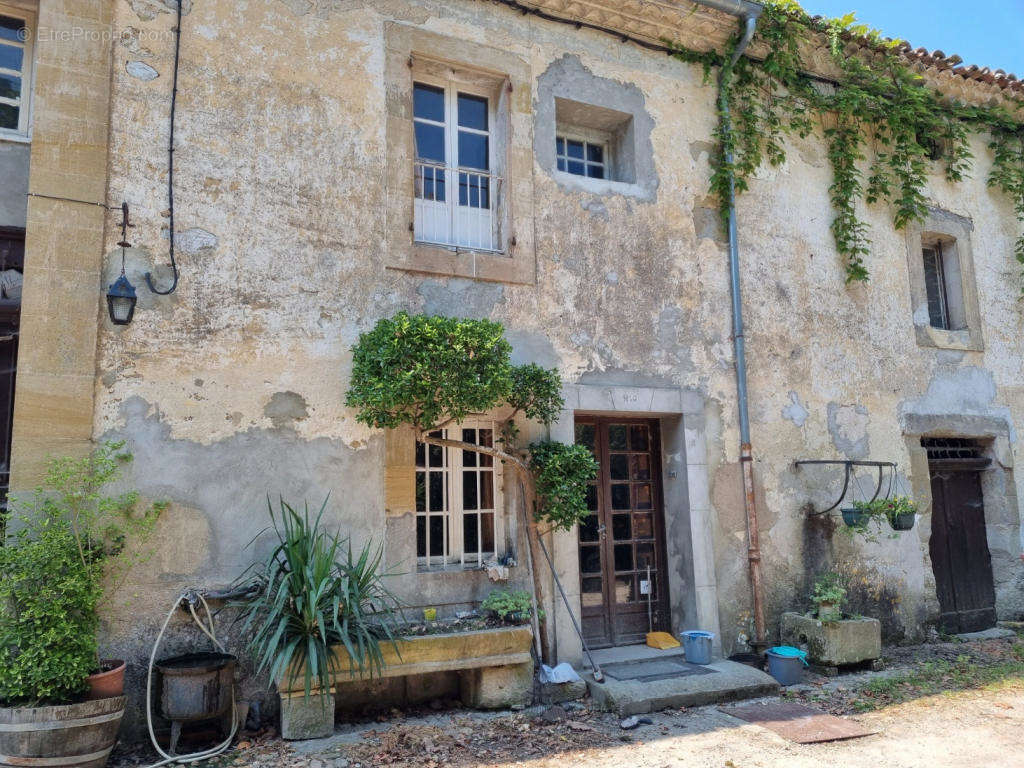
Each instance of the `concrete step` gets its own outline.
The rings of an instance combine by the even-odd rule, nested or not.
[[[618,680],[606,674],[602,683],[596,682],[589,671],[583,675],[595,707],[615,712],[624,717],[636,714],[644,714],[664,709],[688,706],[698,706],[779,694],[780,687],[775,679],[761,671],[745,665],[725,660],[717,660],[705,667],[714,673],[708,674],[685,675],[657,680]]]

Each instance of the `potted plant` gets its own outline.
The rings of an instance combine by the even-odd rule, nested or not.
[[[855,501],[852,508],[847,508],[842,510],[844,521],[848,526],[856,531],[866,532],[872,520],[885,521],[889,523],[893,530],[904,531],[912,529],[916,519],[917,506],[913,500],[906,496],[897,496],[889,499],[877,499],[870,501]]]
[[[385,588],[381,571],[383,549],[368,542],[357,555],[339,534],[328,532],[322,524],[327,500],[313,518],[307,506],[301,515],[281,498],[276,513],[268,498],[269,513],[278,542],[252,579],[243,575],[242,581],[256,582],[252,597],[240,603],[245,632],[251,633],[250,648],[259,672],[266,671],[281,690],[293,691],[301,678],[301,695],[282,699],[282,736],[288,740],[324,737],[333,732],[335,702],[331,685],[336,675],[347,673],[351,676],[379,673],[383,665],[382,643],[396,644],[394,616],[401,611],[397,599]],[[343,661],[339,648],[348,652]]]
[[[841,620],[843,615],[843,606],[847,592],[846,586],[847,582],[846,577],[835,571],[827,571],[819,576],[815,582],[811,599],[815,606],[815,613],[819,621],[826,622],[837,622]]]
[[[880,503],[881,512],[885,515],[894,531],[908,531],[912,529],[916,521],[917,505],[912,499],[906,496],[896,496],[891,499],[885,500]]]
[[[866,529],[871,519],[870,511],[865,508],[866,504],[862,502],[854,502],[854,506],[843,508],[841,512],[844,522],[849,528],[860,530]]]
[[[481,609],[506,623],[515,624],[521,624],[529,622],[531,618],[532,604],[530,593],[521,590],[517,591],[508,591],[496,589],[491,591],[481,604]],[[539,618],[543,618],[543,611],[541,611]]]
[[[107,688],[108,696],[91,690],[90,676],[102,674],[101,685],[123,673],[123,662],[100,663],[98,652],[98,609],[102,601],[104,579],[111,577],[132,533],[148,529],[164,505],[154,505],[137,514],[137,493],[110,495],[103,490],[130,458],[120,443],[106,443],[83,458],[59,458],[50,460],[44,482],[26,502],[12,501],[19,514],[5,513],[0,521],[0,530],[7,532],[0,550],[0,668],[0,753],[16,764],[103,765],[114,743],[125,705],[123,682]]]

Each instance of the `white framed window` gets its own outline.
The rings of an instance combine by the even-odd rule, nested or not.
[[[414,238],[419,242],[481,250],[497,250],[497,222],[496,209],[501,179],[492,172],[495,165],[493,128],[495,124],[494,98],[487,88],[469,81],[417,75],[413,85],[413,119],[415,150],[414,173]]]
[[[0,3],[0,138],[7,136],[27,136],[30,131],[30,110],[32,75],[32,47],[35,16],[26,10]]]
[[[423,570],[448,568],[453,566],[478,567],[498,555],[499,545],[504,539],[500,478],[501,467],[494,457],[467,450],[448,448],[416,442],[416,538],[418,566]],[[495,436],[494,422],[481,420],[467,422],[434,432],[432,436],[463,441],[493,448]]]
[[[605,137],[592,133],[585,133],[578,131],[560,131],[556,136],[556,170],[576,175],[600,179],[611,179],[610,141]]]

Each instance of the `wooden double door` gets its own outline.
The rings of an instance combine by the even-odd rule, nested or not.
[[[990,554],[988,547],[980,471],[984,464],[972,466],[967,462],[935,462],[930,464],[930,474],[932,497],[932,532],[929,546],[940,609],[940,623],[945,630],[954,633],[980,631],[996,624],[995,597]]]
[[[597,648],[643,642],[647,631],[668,631],[670,623],[666,560],[665,527],[661,481],[660,430],[658,420],[630,420],[576,416],[576,442],[589,448],[599,463],[600,470],[596,481],[590,485],[587,496],[589,515],[579,527],[579,551],[582,629],[588,645]]]

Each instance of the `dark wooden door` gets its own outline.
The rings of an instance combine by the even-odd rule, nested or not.
[[[588,507],[592,512],[579,528],[582,627],[585,638],[593,648],[642,642],[648,631],[669,630],[669,620],[664,519],[661,486],[660,432],[657,420],[632,420],[577,417],[576,441],[592,450],[600,466],[598,478],[588,489]]]
[[[971,632],[993,627],[996,621],[994,585],[987,540],[980,472],[976,469],[964,469],[955,464],[947,466],[932,464],[930,468],[933,509],[930,551],[940,607],[940,624],[948,632]]]
[[[6,509],[9,484],[15,386],[20,319],[20,299],[7,299],[0,297],[0,509]],[[24,230],[0,227],[0,271],[11,269],[22,272],[24,263]]]

